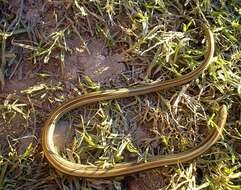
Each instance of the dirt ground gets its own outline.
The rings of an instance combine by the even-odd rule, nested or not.
[[[212,2],[210,6],[204,3],[196,5],[195,1],[184,1],[156,3],[138,3],[131,1],[120,3],[120,1],[88,1],[66,0],[62,1],[44,0],[0,0],[1,71],[0,76],[0,146],[0,189],[50,189],[64,189],[68,190],[83,189],[149,190],[162,189],[231,189],[235,186],[240,187],[240,163],[241,155],[240,116],[241,112],[240,85],[240,46],[238,41],[241,37],[233,28],[235,40],[226,33],[227,40],[219,33],[215,33],[217,44],[216,54],[222,54],[221,58],[215,55],[214,64],[198,79],[187,85],[144,96],[99,103],[81,108],[72,112],[56,125],[54,142],[63,153],[67,145],[73,143],[73,139],[77,136],[70,126],[80,123],[80,114],[94,129],[98,129],[96,122],[101,121],[101,126],[106,121],[106,130],[122,139],[130,136],[137,154],[124,152],[124,159],[136,159],[146,154],[150,156],[180,152],[196,146],[207,134],[206,124],[212,122],[212,115],[222,103],[229,105],[230,114],[224,139],[217,144],[205,155],[187,164],[160,168],[132,175],[100,180],[75,177],[63,174],[53,168],[44,156],[41,144],[41,132],[44,122],[54,108],[72,98],[97,90],[142,85],[153,80],[165,80],[176,77],[188,72],[197,66],[202,58],[205,47],[204,38],[197,25],[192,24],[191,18],[205,20],[204,13],[208,13],[207,19],[215,32],[223,30],[212,19],[217,15],[215,6],[230,11],[227,7]],[[107,136],[108,142],[118,149],[116,139]],[[184,31],[183,26],[189,22],[191,26],[190,33]],[[102,118],[89,119],[101,110]],[[91,160],[87,154],[83,153],[81,159]],[[100,153],[91,151],[92,158]],[[104,156],[116,153],[111,151]],[[114,127],[108,126],[111,121]],[[234,15],[238,14],[235,8]]]

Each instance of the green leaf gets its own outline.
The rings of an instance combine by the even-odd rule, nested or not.
[[[32,147],[32,143],[33,142],[29,143],[27,147],[26,147],[22,156],[21,155],[21,159],[23,159],[27,157],[30,153]]]

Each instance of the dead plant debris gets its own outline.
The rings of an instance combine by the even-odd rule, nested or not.
[[[0,86],[0,189],[64,189],[68,190],[81,189],[99,190],[110,189],[122,190],[131,189],[229,189],[241,189],[241,156],[240,152],[241,128],[241,17],[240,0],[213,0],[119,1],[115,0],[91,1],[69,0],[61,1],[37,0],[33,1],[27,0],[0,0]],[[52,168],[44,157],[41,147],[41,131],[44,122],[52,109],[69,99],[96,90],[120,87],[129,87],[147,83],[153,80],[165,80],[182,75],[194,69],[200,62],[205,54],[205,41],[200,26],[200,22],[208,24],[215,35],[216,49],[213,61],[199,78],[187,85],[143,96],[113,100],[85,106],[65,114],[58,123],[55,133],[55,145],[65,158],[77,163],[92,164],[107,168],[124,161],[147,161],[153,156],[181,152],[197,145],[207,134],[207,124],[211,122],[215,112],[222,103],[228,105],[229,115],[223,138],[204,155],[191,162],[117,178],[100,180],[79,178],[65,175]]]

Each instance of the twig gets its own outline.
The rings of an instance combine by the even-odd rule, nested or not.
[[[28,98],[18,95],[14,94],[2,93],[0,93],[0,98],[10,99],[12,100],[16,100],[16,99],[21,101],[25,103],[26,104],[31,105],[31,104],[37,107],[46,111],[50,110],[46,107],[45,107],[41,104],[35,100],[33,100],[30,102]]]

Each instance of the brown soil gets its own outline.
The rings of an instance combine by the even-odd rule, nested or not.
[[[63,151],[71,142],[73,138],[74,133],[69,122],[65,121],[59,121],[56,125],[55,129],[54,134],[53,140],[56,147],[59,151]]]
[[[72,83],[76,82],[78,78],[81,73],[88,76],[95,82],[103,84],[107,84],[111,81],[115,81],[119,78],[121,73],[125,70],[125,65],[121,62],[123,62],[123,57],[119,54],[107,55],[107,50],[103,41],[94,39],[90,40],[88,44],[89,53],[85,51],[80,51],[82,45],[78,42],[78,38],[73,38],[75,39],[69,40],[69,46],[74,49],[73,53],[65,55],[65,60],[63,72],[61,70],[61,62],[57,59],[52,59],[49,64],[41,65],[38,69],[38,65],[34,65],[27,61],[22,61],[21,64],[11,79],[11,80],[6,79],[4,88],[2,92],[6,92],[11,93],[15,92],[19,93],[20,91],[25,89],[36,84],[41,81],[44,82],[44,80],[37,76],[37,73],[47,72],[51,76],[56,78],[56,79],[65,83],[72,82]]]
[[[141,174],[141,176],[137,177],[133,179],[133,178],[127,180],[128,182],[128,189],[131,190],[154,190],[161,189],[162,186],[163,188],[164,182],[164,176],[158,172],[152,171],[148,172],[146,172]]]
[[[82,71],[84,75],[89,76],[94,82],[103,83],[101,84],[108,82],[117,78],[119,74],[125,70],[125,67],[123,63],[123,58],[120,54],[108,55],[107,49],[105,48],[105,44],[102,40],[98,39],[92,39],[88,41],[87,47],[89,52],[81,50],[81,44],[79,38],[76,38],[69,40],[69,46],[75,51],[71,55],[67,55],[65,60],[65,64],[64,79],[76,79],[78,71]]]

